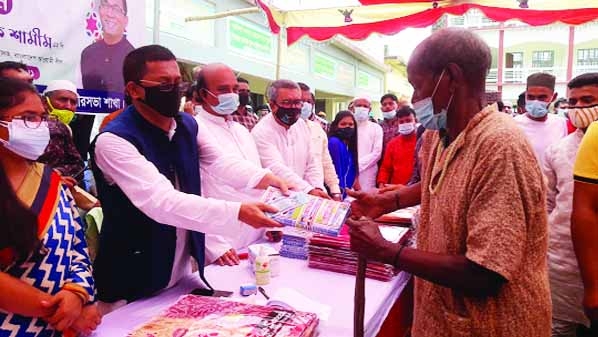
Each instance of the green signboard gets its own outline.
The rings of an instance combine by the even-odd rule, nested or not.
[[[229,43],[230,48],[245,55],[269,59],[273,58],[274,50],[272,36],[269,32],[254,24],[235,19],[230,19],[228,27]]]
[[[380,78],[360,69],[357,75],[357,87],[359,88],[366,89],[373,92],[377,92],[381,91],[381,80]]]
[[[332,79],[336,79],[337,67],[337,62],[333,59],[321,53],[315,53],[314,58],[314,65],[313,70],[314,74],[319,75],[326,78]]]

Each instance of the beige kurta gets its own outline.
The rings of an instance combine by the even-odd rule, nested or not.
[[[508,115],[496,112],[493,105],[478,114],[470,121],[462,136],[450,145],[456,147],[456,154],[449,163],[445,176],[436,193],[432,194],[429,189],[439,137],[437,132],[426,132],[422,150],[422,193],[421,222],[418,229],[418,248],[429,252],[452,255],[464,255],[470,260],[503,276],[507,281],[496,296],[483,298],[468,297],[459,292],[416,278],[413,337],[431,336],[530,337],[549,337],[551,329],[551,307],[547,269],[547,226],[544,185],[541,172],[531,148],[522,133]],[[434,169],[437,183],[448,148]]]

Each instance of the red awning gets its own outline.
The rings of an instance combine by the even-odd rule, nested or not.
[[[261,0],[255,0],[267,15],[271,31],[278,34],[281,26],[287,27],[287,44],[292,44],[304,36],[320,41],[329,39],[339,34],[353,40],[363,40],[373,33],[393,35],[408,27],[420,28],[432,25],[445,14],[462,15],[471,9],[478,9],[491,19],[498,22],[517,20],[533,26],[545,25],[557,22],[573,25],[579,25],[598,18],[598,1],[576,0],[489,0],[485,1],[455,0],[432,1],[426,0],[360,0],[362,6],[285,11],[281,11],[268,6]]]

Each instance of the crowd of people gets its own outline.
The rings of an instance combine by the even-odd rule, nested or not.
[[[78,101],[76,86],[67,80],[54,79],[40,95],[22,63],[0,62],[0,335],[30,336],[89,335],[101,322],[101,316],[132,302],[171,287],[196,270],[207,287],[212,288],[202,272],[207,264],[239,265],[238,251],[265,237],[265,229],[281,226],[266,215],[277,210],[258,201],[268,186],[303,192],[327,199],[352,201],[352,218],[348,220],[352,249],[372,259],[391,264],[416,276],[412,336],[577,336],[578,331],[598,320],[598,269],[593,261],[598,233],[598,122],[598,73],[583,74],[568,82],[567,100],[556,105],[555,77],[544,72],[530,75],[517,117],[485,101],[485,82],[492,61],[489,47],[473,33],[462,29],[442,29],[423,41],[416,49],[408,65],[408,78],[414,89],[411,105],[388,93],[379,98],[383,121],[373,120],[371,98],[359,95],[329,123],[316,113],[314,91],[299,79],[279,79],[267,86],[267,105],[252,108],[250,84],[223,63],[206,64],[194,73],[195,83],[184,93],[180,91],[182,76],[174,54],[164,46],[152,45],[134,49],[125,56],[122,74],[128,106],[109,115],[89,145],[89,160],[78,151],[72,136]],[[384,241],[374,219],[393,210],[421,204],[415,219],[416,248]],[[104,216],[93,262],[86,244],[86,224],[78,215],[89,210],[74,199],[86,169],[93,171],[97,204]],[[558,114],[548,112],[552,102]],[[181,96],[187,101],[181,110]]]

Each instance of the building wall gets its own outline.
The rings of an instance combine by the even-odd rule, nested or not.
[[[250,6],[247,2],[240,0],[161,0],[161,8],[160,43],[171,49],[180,60],[192,63],[203,64],[217,62],[225,63],[241,74],[249,74],[253,77],[252,90],[262,94],[268,83],[275,79],[278,42],[278,37],[270,32],[264,15],[261,13],[197,22],[184,23],[184,17],[206,15]],[[330,119],[341,107],[352,97],[363,94],[376,98],[381,96],[384,91],[384,72],[369,65],[331,43],[317,43],[307,40],[302,40],[289,47],[284,43],[282,48],[281,77],[308,83],[316,92],[317,99],[326,99],[326,109]],[[152,43],[153,1],[147,1],[147,42]]]
[[[478,11],[473,10],[462,17],[450,17],[448,21],[449,25],[464,27],[475,30],[477,34],[485,40],[491,48],[493,60],[491,69],[487,82],[487,90],[492,91],[502,89],[502,100],[516,101],[518,95],[525,90],[525,81],[528,75],[540,71],[550,72],[557,77],[556,90],[563,98],[566,94],[566,83],[570,80],[568,76],[569,26],[559,23],[545,26],[533,27],[514,21],[509,21],[503,24],[504,34],[504,65],[503,69],[498,69],[498,57],[500,30],[500,25],[487,19]],[[578,66],[578,54],[580,49],[598,49],[598,20],[586,24],[574,27],[573,58],[571,77],[590,71],[598,71],[598,61],[594,64],[586,66]],[[533,65],[533,54],[538,51],[551,51],[553,55],[553,62],[552,66],[540,68]],[[507,59],[510,53],[523,53],[522,64],[512,67],[508,64]],[[498,83],[498,72],[502,72],[503,83]]]

